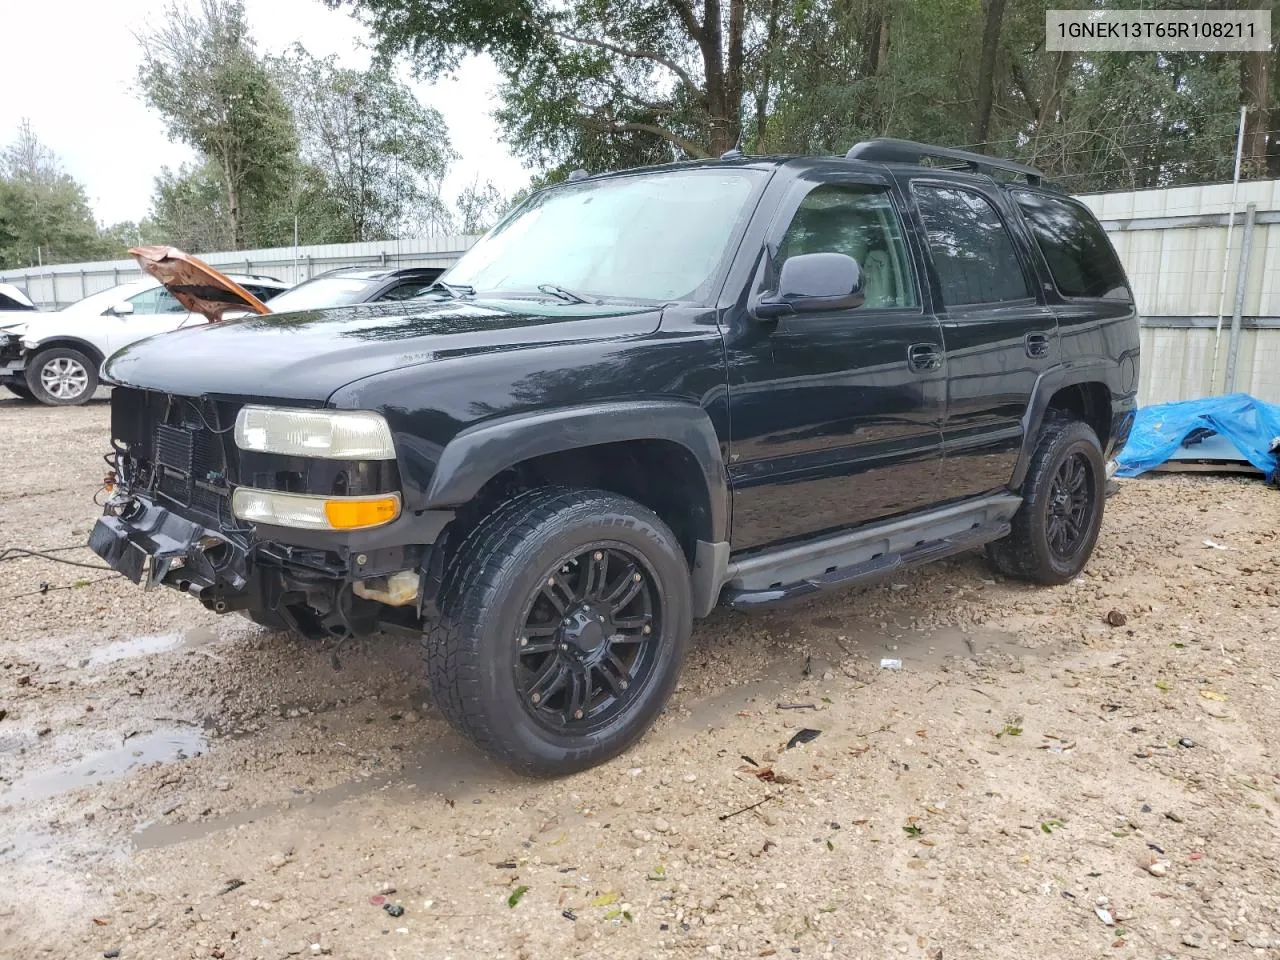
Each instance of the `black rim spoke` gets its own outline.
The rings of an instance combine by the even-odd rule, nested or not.
[[[608,565],[608,553],[604,551],[595,551],[586,566],[584,577],[584,586],[582,594],[584,599],[597,597],[607,581]]]
[[[570,588],[559,571],[555,571],[549,576],[543,586],[541,592],[551,603],[558,614],[563,614],[576,598],[574,591]]]
[[[620,618],[615,616],[613,623],[618,630],[638,630],[650,625],[652,620],[651,615],[647,614]]]
[[[531,702],[535,705],[545,704],[548,699],[562,688],[569,676],[569,669],[567,664],[552,656],[528,690]]]
[[[582,549],[547,571],[527,602],[523,628],[515,639],[515,681],[522,700],[538,723],[562,733],[580,734],[608,723],[625,709],[655,670],[659,657],[662,607],[658,584],[646,562],[629,548],[612,543]]]
[[[615,653],[611,650],[597,665],[597,671],[615,697],[620,697],[624,696],[630,682],[629,672]]]
[[[1049,546],[1059,556],[1065,558],[1072,556],[1081,546],[1085,540],[1092,505],[1096,492],[1090,467],[1083,454],[1073,453],[1060,465],[1050,485],[1048,515],[1046,519],[1046,530]]]

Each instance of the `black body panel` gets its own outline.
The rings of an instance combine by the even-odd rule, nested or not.
[[[929,516],[948,505],[1017,494],[1048,406],[1085,402],[1096,415],[1104,452],[1112,457],[1127,436],[1137,399],[1138,325],[1131,297],[1065,298],[1008,188],[980,174],[841,158],[757,158],[656,167],[648,173],[695,168],[768,170],[708,295],[646,304],[568,303],[549,295],[505,300],[437,297],[249,318],[185,330],[133,344],[106,361],[104,373],[114,385],[113,438],[130,471],[119,482],[149,509],[171,510],[203,529],[229,530],[246,551],[250,588],[305,601],[346,617],[339,599],[352,580],[412,563],[429,582],[454,523],[494,481],[532,459],[611,445],[654,444],[695,462],[700,495],[678,505],[671,525],[685,526],[699,612],[713,605],[732,565],[866,528]],[[762,315],[755,309],[772,290],[799,210],[819,186],[874,192],[876,216],[899,231],[894,295],[870,288],[890,254],[869,245],[861,269],[863,306]],[[1026,282],[1026,296],[992,303],[947,303],[946,287],[956,276],[941,274],[911,189],[917,180],[979,195],[995,210],[1014,252],[1010,267]],[[248,402],[380,412],[392,429],[396,461],[343,463],[245,453],[236,449],[231,431],[238,408]],[[403,515],[384,527],[351,533],[235,527],[226,504],[236,484],[322,495],[401,492]],[[830,571],[806,575],[795,583],[838,584],[857,574]],[[903,564],[948,552],[938,546],[900,553]],[[128,518],[116,517],[100,539],[115,543]],[[271,588],[255,586],[254,566],[270,567]],[[977,526],[988,535],[1004,530],[1002,515]],[[323,579],[330,595],[298,584]]]

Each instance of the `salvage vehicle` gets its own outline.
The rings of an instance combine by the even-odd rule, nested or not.
[[[31,313],[29,319],[0,331],[0,383],[19,396],[50,405],[78,405],[88,402],[97,388],[99,368],[105,358],[122,347],[147,337],[205,323],[208,318],[187,308],[155,279],[147,277],[95,293],[59,311]],[[232,279],[260,300],[268,300],[289,286],[271,277],[232,274]]]
[[[134,582],[182,589],[216,612],[242,611],[257,622],[317,639],[398,631],[421,638],[426,672],[443,715],[493,757],[527,774],[562,775],[613,758],[649,728],[675,687],[694,622],[720,605],[751,611],[871,580],[977,547],[1007,576],[1059,585],[1081,573],[1100,534],[1109,466],[1133,424],[1139,365],[1138,319],[1127,278],[1104,232],[1089,210],[1019,163],[904,140],[859,143],[844,157],[726,157],[595,175],[578,174],[525,200],[460,259],[429,294],[416,300],[250,317],[132,344],[110,359],[113,489],[89,545]]]

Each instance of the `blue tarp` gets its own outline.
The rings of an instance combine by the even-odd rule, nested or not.
[[[1131,435],[1118,458],[1118,476],[1132,477],[1161,465],[1177,451],[1187,436],[1198,429],[1214,432],[1229,440],[1244,458],[1264,473],[1268,481],[1275,479],[1278,463],[1277,454],[1272,448],[1280,437],[1280,405],[1266,403],[1242,392],[1225,396],[1162,404],[1139,409]]]

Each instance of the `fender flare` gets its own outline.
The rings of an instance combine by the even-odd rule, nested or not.
[[[1063,388],[1085,383],[1103,383],[1115,399],[1115,388],[1121,376],[1121,364],[1103,357],[1094,357],[1056,366],[1042,372],[1037,379],[1027,408],[1022,419],[1024,441],[1010,485],[1015,490],[1020,488],[1028,470],[1050,401],[1055,394]],[[1105,437],[1100,439],[1105,447]]]
[[[642,440],[663,440],[676,443],[688,450],[699,465],[708,494],[711,542],[729,541],[729,490],[725,465],[717,433],[706,411],[694,404],[671,401],[638,401],[589,404],[507,416],[477,423],[461,431],[445,445],[425,493],[425,506],[430,509],[453,508],[469,502],[492,477],[521,462],[539,456],[609,443]]]

